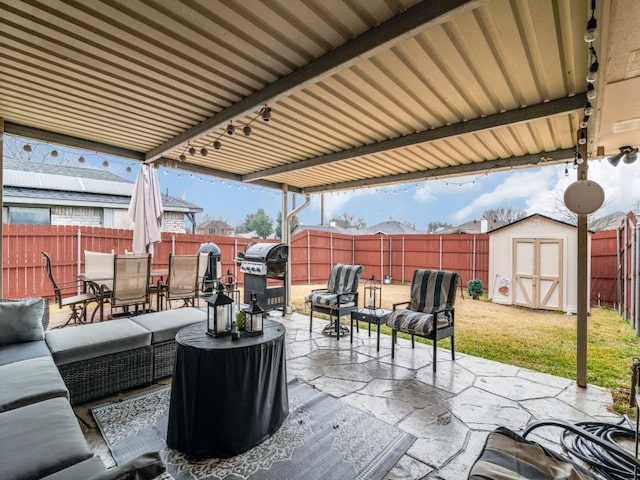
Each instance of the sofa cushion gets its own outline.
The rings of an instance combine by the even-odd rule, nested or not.
[[[0,366],[0,412],[20,407],[52,398],[59,397],[68,398],[68,391],[51,356],[45,356],[21,361],[6,365]]]
[[[95,456],[47,476],[42,478],[41,480],[72,480],[87,479],[106,472],[107,470],[100,457]]]
[[[0,431],[8,441],[0,441],[0,462],[3,480],[24,480],[39,479],[94,456],[84,438],[69,402],[62,398],[54,398],[45,401],[0,413]]]
[[[42,340],[44,336],[44,329],[42,324],[42,320],[44,311],[44,299],[40,298],[31,298],[18,301],[6,301],[0,302],[0,345],[5,345],[15,343]]]
[[[181,308],[150,313],[137,316],[131,318],[132,321],[151,332],[151,343],[156,344],[175,339],[176,332],[183,327],[202,321],[206,321],[207,316],[206,312],[193,307]]]
[[[160,477],[166,470],[166,468],[158,452],[143,454],[122,465],[95,476],[88,478],[88,480],[152,480]]]
[[[150,345],[152,333],[128,319],[119,319],[101,323],[94,323],[67,328],[47,331],[45,338],[54,359],[56,365],[63,365],[134,349]]]
[[[39,341],[25,342],[14,344],[0,346],[0,365],[3,365],[28,359],[46,356],[47,357],[51,357],[51,353],[45,341],[40,339]]]

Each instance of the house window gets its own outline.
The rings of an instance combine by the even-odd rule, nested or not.
[[[50,211],[48,208],[26,207],[10,206],[8,207],[4,207],[4,216],[3,214],[4,223],[15,224],[27,224],[50,225]]]

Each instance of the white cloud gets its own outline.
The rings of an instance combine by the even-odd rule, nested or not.
[[[627,212],[636,208],[634,204],[640,200],[640,161],[633,164],[620,164],[616,167],[611,166],[606,160],[589,161],[588,178],[597,182],[605,192],[605,199],[603,207],[594,216],[601,216],[618,211]],[[527,212],[532,213],[540,213],[552,216],[557,210],[556,203],[563,200],[564,190],[578,178],[576,170],[569,166],[569,175],[565,177],[562,172],[558,173],[554,183],[548,190],[539,192],[527,199]]]
[[[453,214],[453,218],[457,221],[464,221],[480,214],[485,210],[496,207],[513,205],[516,201],[520,201],[548,190],[553,181],[555,174],[554,169],[548,167],[531,170],[524,170],[515,172],[506,177],[505,180],[491,191],[483,193],[470,201],[468,205],[462,209]]]

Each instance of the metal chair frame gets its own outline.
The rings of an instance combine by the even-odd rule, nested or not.
[[[83,286],[79,280],[73,281],[57,282],[54,276],[51,258],[46,252],[42,251],[41,254],[45,264],[45,270],[53,288],[55,301],[60,309],[66,308],[70,308],[70,315],[66,322],[55,328],[61,328],[72,324],[74,325],[87,323],[87,312],[89,304],[99,301],[94,285]],[[91,317],[92,323],[96,312],[97,308],[95,309]],[[73,291],[74,295],[65,295],[65,292],[70,292]]]

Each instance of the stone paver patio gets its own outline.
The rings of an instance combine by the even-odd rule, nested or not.
[[[608,390],[593,386],[584,389],[577,386],[575,381],[458,353],[453,363],[449,350],[438,349],[436,376],[432,371],[432,347],[417,342],[414,350],[409,340],[399,339],[394,360],[391,359],[391,336],[381,334],[380,351],[376,352],[375,325],[370,337],[366,328],[354,332],[353,345],[348,336],[336,340],[320,333],[327,321],[315,321],[310,333],[308,316],[295,313],[285,318],[276,313],[271,318],[282,322],[287,327],[287,370],[289,379],[296,377],[345,402],[414,435],[417,439],[386,479],[402,479],[441,478],[447,480],[465,479],[469,469],[481,450],[488,432],[501,425],[520,431],[532,420],[548,417],[556,417],[575,422],[587,420],[616,422],[621,418],[611,410],[612,398]],[[557,438],[559,430],[539,429],[540,435],[549,437],[537,439],[552,447],[550,441]],[[450,342],[446,338],[439,345],[448,346]]]
[[[611,410],[612,398],[608,390],[593,386],[584,389],[577,387],[575,381],[458,353],[454,363],[447,349],[439,349],[436,376],[432,372],[432,346],[416,342],[416,348],[412,350],[410,340],[398,339],[395,358],[391,359],[391,336],[381,334],[380,351],[376,352],[375,325],[370,337],[365,327],[355,332],[352,345],[348,335],[337,340],[320,333],[327,322],[314,319],[313,331],[309,332],[309,316],[296,313],[283,317],[279,311],[269,317],[283,323],[287,329],[287,371],[289,380],[297,377],[330,395],[414,435],[417,439],[384,480],[406,480],[429,479],[460,480],[466,478],[469,468],[479,454],[488,432],[501,425],[520,431],[532,420],[548,417],[557,417],[574,422],[588,420],[616,422],[621,418]],[[104,400],[76,407],[76,413],[86,427],[86,436],[95,452],[110,466],[114,463],[89,412],[89,407]],[[554,448],[560,430],[543,428],[532,438]],[[442,347],[450,345],[447,339],[441,342]]]

